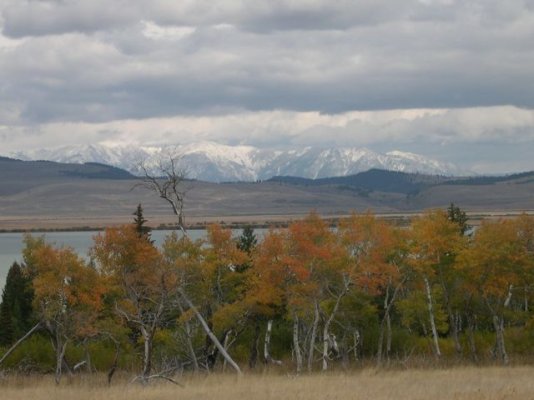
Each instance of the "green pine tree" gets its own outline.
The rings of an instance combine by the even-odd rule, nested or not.
[[[463,235],[469,230],[470,226],[467,224],[468,218],[465,211],[461,210],[458,206],[451,202],[447,210],[449,220],[454,222],[458,224],[460,231],[461,235]]]
[[[145,225],[147,221],[144,217],[143,213],[143,209],[141,204],[138,204],[136,211],[133,213],[134,217],[134,224],[139,237],[143,237],[147,239],[149,241],[151,241],[151,228]]]
[[[7,346],[11,344],[15,341],[15,334],[14,334],[12,317],[6,302],[2,302],[0,306],[0,346]]]
[[[4,289],[2,295],[2,302],[0,306],[0,345],[9,345],[28,331],[34,322],[32,317],[33,309],[32,311],[33,292],[31,284],[31,279],[24,273],[24,267],[15,262],[11,267],[8,273]]]
[[[253,251],[257,244],[257,237],[254,232],[254,228],[249,225],[244,227],[241,235],[237,240],[237,247],[241,250],[245,252],[249,255],[251,255]],[[242,272],[246,270],[250,267],[250,263],[248,262],[241,265],[237,266],[237,271]]]
[[[246,225],[243,230],[242,233],[238,239],[238,248],[246,253],[251,254],[252,250],[256,247],[257,243],[257,237],[254,232],[254,228],[250,225]]]

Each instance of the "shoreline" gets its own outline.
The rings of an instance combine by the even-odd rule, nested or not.
[[[41,218],[23,217],[0,217],[0,233],[49,232],[102,231],[108,228],[132,223],[132,215],[119,215],[110,217],[88,218],[80,217],[76,218],[55,216]],[[279,228],[287,227],[291,222],[304,218],[307,214],[245,215],[211,216],[196,216],[188,218],[189,222],[186,226],[186,230],[201,230],[214,223],[218,223],[232,229],[242,229],[246,226],[251,226],[258,229]],[[534,216],[534,210],[489,210],[480,212],[467,212],[470,224],[476,226],[480,224],[482,220],[486,220],[515,217],[524,213]],[[410,212],[375,213],[376,217],[389,220],[398,225],[406,225],[415,217],[422,214],[421,211]],[[153,231],[178,229],[176,225],[172,223],[173,216],[147,216],[148,225]],[[348,217],[351,213],[338,213],[340,214],[322,215],[324,219],[329,221],[334,227],[339,220]]]

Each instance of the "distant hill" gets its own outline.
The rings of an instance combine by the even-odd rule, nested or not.
[[[445,208],[452,202],[469,211],[503,211],[534,210],[534,171],[502,177],[484,177],[456,178],[374,169],[350,176],[315,179],[288,177],[276,177],[267,181],[230,183],[223,184],[199,181],[188,181],[185,208],[186,218],[211,218],[216,221],[220,217],[261,216],[265,219],[278,216],[296,217],[314,209],[325,215],[336,215],[371,209],[378,213],[409,213],[431,208]],[[54,221],[70,220],[69,226],[84,226],[94,220],[97,227],[116,221],[129,222],[137,204],[141,203],[149,220],[172,222],[173,217],[168,205],[152,192],[135,187],[139,179],[124,170],[96,163],[82,164],[67,164],[45,161],[28,161],[0,158],[0,230],[10,226],[53,226]]]
[[[82,164],[68,163],[62,163],[44,160],[26,161],[4,157],[0,157],[0,170],[4,178],[11,175],[19,177],[44,176],[48,178],[57,178],[66,176],[93,179],[130,179],[135,177],[132,174],[122,169],[100,163],[90,162]]]
[[[60,163],[48,161],[25,161],[3,157],[0,157],[0,194],[17,192],[37,186],[64,181],[79,179],[123,180],[134,179],[135,177],[128,172],[118,168],[98,163],[72,164]]]
[[[526,183],[534,181],[534,171],[529,171],[531,172],[526,172],[513,174],[502,176],[489,176],[469,177],[453,179],[450,179],[445,182],[445,184],[452,185],[491,185],[502,182],[508,182],[515,181],[519,183]]]
[[[429,175],[414,173],[408,173],[375,169],[353,175],[340,177],[335,177],[316,179],[310,179],[287,176],[277,176],[268,181],[282,183],[286,184],[308,186],[336,186],[340,189],[349,189],[362,191],[362,193],[376,191],[394,193],[400,193],[408,195],[415,195],[423,190],[434,186],[443,185],[476,186],[493,185],[499,183],[512,182],[520,184],[525,183],[534,182],[534,171],[501,176],[455,177],[449,177],[437,175]]]
[[[433,185],[444,183],[450,178],[440,176],[416,174],[375,169],[353,175],[341,177],[335,177],[316,179],[315,180],[295,177],[274,177],[269,181],[296,185],[313,186],[322,186],[326,185],[335,186],[339,189],[352,190],[359,190],[361,193],[375,191],[408,194],[414,195],[424,188]]]

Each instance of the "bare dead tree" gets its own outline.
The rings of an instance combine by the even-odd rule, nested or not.
[[[179,167],[179,156],[174,152],[170,151],[160,155],[157,161],[157,167],[155,172],[149,170],[145,161],[141,162],[139,166],[142,173],[141,182],[135,185],[134,188],[141,187],[154,192],[171,206],[173,213],[177,217],[178,229],[186,235],[184,213],[184,204],[185,196],[189,188],[185,185],[186,181],[186,170]]]

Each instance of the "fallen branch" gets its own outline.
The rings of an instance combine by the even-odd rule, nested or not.
[[[12,346],[6,352],[0,359],[0,366],[4,360],[23,342],[29,337],[38,329],[40,328],[41,324],[41,322],[39,322],[33,327],[21,338]]]

